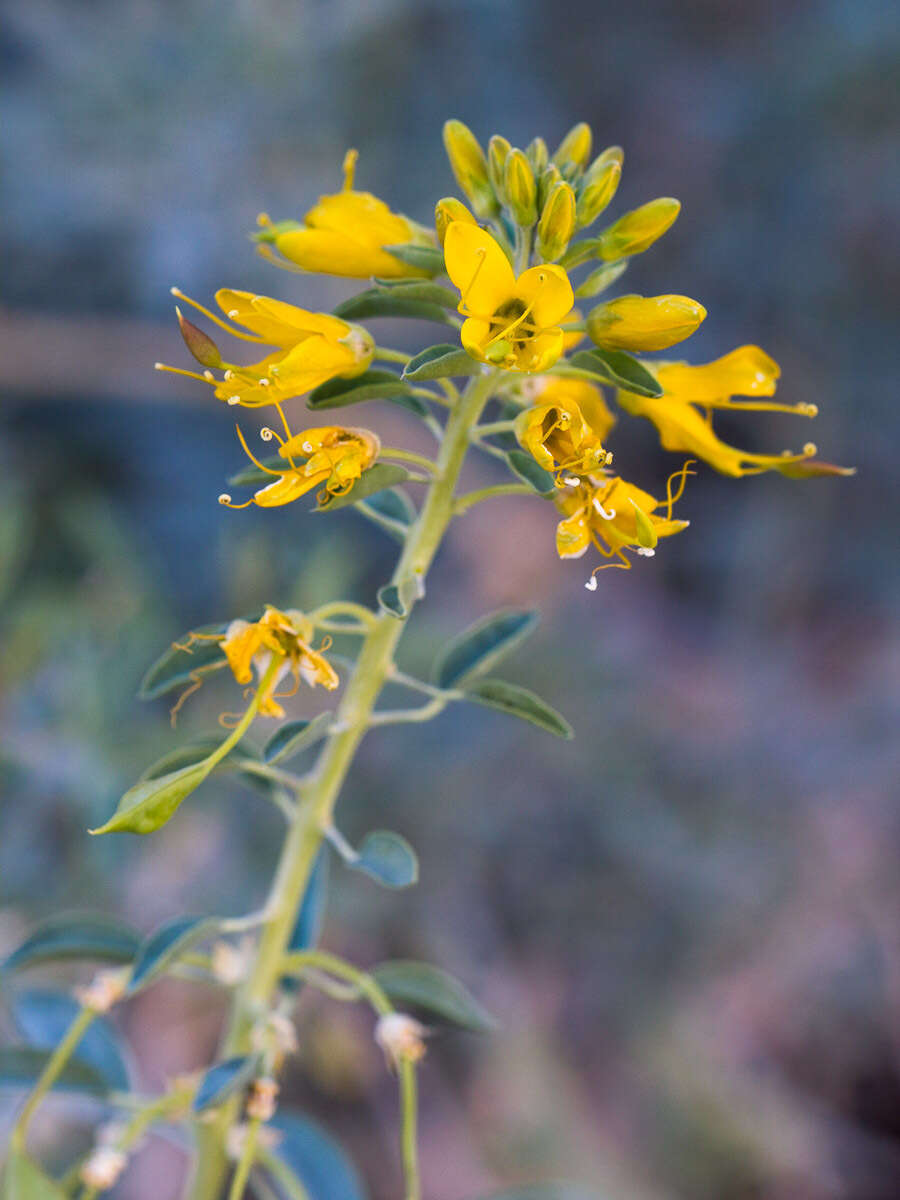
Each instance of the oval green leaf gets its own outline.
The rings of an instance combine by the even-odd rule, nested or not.
[[[134,958],[140,940],[135,931],[125,924],[102,916],[74,914],[56,917],[44,922],[14,951],[8,956],[0,969],[7,971],[52,962],[76,959],[119,964],[128,963]]]
[[[403,837],[390,831],[379,830],[368,833],[360,846],[356,858],[347,861],[347,865],[366,874],[382,885],[396,889],[404,888],[416,883],[418,879],[418,861],[414,850]]]
[[[333,712],[326,711],[309,720],[296,720],[287,722],[279,728],[266,744],[263,750],[263,761],[269,764],[275,764],[289,759],[324,738],[333,719]]]
[[[484,679],[475,681],[463,688],[464,698],[527,721],[557,736],[570,741],[574,735],[570,725],[559,713],[528,689],[497,679]]]
[[[102,826],[88,831],[93,835],[123,832],[145,835],[156,831],[169,821],[186,797],[192,793],[212,771],[213,766],[207,758],[196,764],[187,766],[154,779],[145,780],[136,784],[123,795],[113,816]]]
[[[635,358],[623,351],[597,348],[579,352],[572,357],[571,364],[581,370],[586,370],[603,381],[642,396],[656,398],[663,394],[663,389],[649,370]]]
[[[426,963],[409,960],[393,960],[380,965],[371,973],[393,1003],[400,1008],[412,1007],[466,1029],[477,1032],[489,1032],[497,1026],[494,1018],[484,1009],[459,980],[441,969]]]
[[[307,407],[313,410],[318,410],[346,406],[373,399],[385,399],[393,396],[406,394],[411,390],[395,372],[384,369],[371,369],[357,376],[347,379],[336,378],[314,389],[307,398]],[[284,465],[284,460],[280,459],[281,464]]]
[[[438,344],[425,349],[411,359],[406,365],[403,371],[403,378],[412,381],[426,381],[440,378],[479,375],[482,371],[481,365],[459,346],[450,344]]]
[[[281,1134],[280,1141],[266,1156],[285,1164],[300,1182],[310,1200],[366,1200],[366,1194],[358,1172],[341,1146],[332,1136],[309,1118],[281,1109],[271,1121],[271,1126]]]
[[[139,698],[146,700],[154,699],[191,681],[192,672],[202,675],[225,666],[226,660],[219,642],[202,640],[192,644],[189,650],[178,649],[175,643],[149,668],[141,682],[138,693]],[[228,624],[223,623],[199,628],[195,633],[223,634]],[[181,644],[186,644],[191,634],[186,634],[180,640]]]
[[[447,308],[456,309],[459,303],[459,293],[451,289],[427,280],[407,278],[395,279],[383,279],[375,278],[376,287],[397,297],[420,300]]]
[[[332,497],[324,504],[318,505],[314,512],[331,512],[357,502],[375,493],[402,483],[422,478],[415,475],[402,466],[385,463],[376,463],[365,471],[349,491],[342,495]]]
[[[57,1183],[28,1158],[20,1153],[13,1151],[9,1154],[3,1173],[2,1200],[66,1200],[66,1193]]]
[[[404,262],[420,269],[427,271],[432,275],[442,274],[444,270],[444,260],[443,251],[437,247],[415,243],[384,245],[382,249]]]
[[[488,671],[511,652],[535,628],[540,614],[534,610],[505,609],[484,617],[455,638],[440,652],[432,668],[432,679],[440,688],[451,689],[478,675]]]
[[[17,993],[10,1002],[10,1012],[17,1029],[28,1044],[40,1050],[50,1051],[57,1046],[80,1011],[78,1002],[67,993],[51,989],[36,988]],[[128,1091],[131,1084],[127,1052],[112,1025],[100,1017],[95,1017],[72,1055],[72,1060],[89,1067],[101,1078],[107,1091]]]
[[[334,315],[349,321],[381,317],[418,319],[447,324],[454,324],[441,304],[431,303],[394,294],[379,288],[373,288],[343,302],[334,309]]]
[[[384,490],[363,501],[357,502],[355,506],[357,511],[401,542],[405,541],[406,535],[417,515],[416,510],[406,493],[396,488]]]
[[[213,934],[219,925],[218,918],[185,916],[168,921],[147,937],[140,947],[128,988],[128,994],[132,995],[161,975],[182,954],[202,939]]]
[[[216,1064],[207,1071],[200,1082],[193,1103],[193,1112],[199,1112],[218,1106],[234,1093],[243,1090],[249,1083],[258,1069],[258,1060],[255,1055],[234,1057]]]
[[[551,497],[557,491],[553,475],[542,468],[531,455],[520,450],[510,450],[507,454],[507,462],[514,475],[540,495],[546,498]]]

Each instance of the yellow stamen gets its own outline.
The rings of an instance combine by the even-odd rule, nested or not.
[[[234,328],[208,309],[184,293],[178,287],[171,287],[170,291],[172,295],[191,305],[218,326],[230,334],[240,339],[260,344],[266,342],[263,338],[256,335],[252,335]]]
[[[206,373],[202,374],[196,372],[167,365],[157,361],[154,365],[155,370],[186,376],[204,382],[216,382],[214,376],[210,381]]]
[[[352,190],[354,184],[356,164],[358,159],[358,151],[355,149],[349,149],[344,156],[342,167],[343,175],[343,190],[348,191]]]
[[[461,295],[460,307],[465,306],[467,312],[473,315],[468,308],[467,297],[471,291],[486,260],[487,252],[482,246],[476,252],[476,256],[479,260],[475,270],[469,283]]]
[[[681,497],[685,489],[687,476],[696,476],[696,472],[690,469],[695,465],[695,460],[686,460],[683,467],[669,476],[666,487],[667,493],[667,519],[671,521],[673,506]],[[674,495],[672,493],[672,484],[675,479],[681,479]]]
[[[540,293],[541,288],[545,281],[545,276],[541,275],[539,278],[541,286],[537,290],[531,302],[519,317],[518,317],[486,343],[484,349],[488,348],[495,342],[506,337],[514,329],[530,314]]]
[[[254,464],[262,471],[266,473],[280,478],[284,473],[272,469],[265,466],[254,456],[249,447],[239,426],[235,426],[240,441],[247,455]]]

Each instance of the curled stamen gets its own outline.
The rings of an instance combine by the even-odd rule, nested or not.
[[[274,439],[278,441],[280,445],[283,445],[283,439],[273,430],[269,427],[263,427],[260,431],[261,440],[268,442]]]
[[[218,496],[218,503],[226,507],[237,510],[251,506],[254,503],[252,499],[240,504],[233,503],[230,495],[226,493],[223,493]]]
[[[239,426],[235,426],[240,441],[246,453],[253,463],[262,471],[270,475],[279,476],[283,475],[283,473],[267,467],[255,457],[249,447]]]
[[[667,519],[671,521],[673,505],[681,498],[685,488],[687,477],[697,475],[691,468],[695,465],[695,460],[687,460],[681,469],[671,474],[667,481]],[[675,478],[680,480],[678,487],[674,495],[672,493],[672,485]]]
[[[239,405],[241,401],[239,395],[233,395],[227,398],[227,404],[230,406],[235,406]]]
[[[603,520],[608,521],[615,519],[616,515],[616,510],[614,509],[605,510],[598,497],[594,497],[592,503],[594,509]]]

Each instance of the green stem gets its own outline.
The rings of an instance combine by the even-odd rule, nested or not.
[[[248,1122],[243,1148],[228,1193],[228,1200],[242,1200],[246,1188],[248,1177],[256,1155],[256,1149],[262,1122],[257,1117]]]
[[[513,432],[517,423],[513,420],[502,420],[499,421],[480,424],[471,431],[471,439],[474,441],[480,440],[485,437],[495,435]]]
[[[398,1065],[400,1085],[401,1109],[401,1147],[406,1183],[406,1200],[420,1200],[421,1188],[418,1164],[417,1125],[418,1104],[417,1099],[417,1083],[415,1067],[411,1061],[404,1059]]]
[[[236,996],[223,1050],[225,1057],[248,1052],[253,1024],[266,1009],[285,966],[283,961],[324,831],[331,826],[335,804],[378,697],[392,669],[395,650],[405,628],[405,621],[381,612],[363,640],[355,672],[349,682],[336,715],[337,732],[329,738],[287,833],[266,907],[269,918],[261,934],[251,972]],[[409,533],[391,582],[400,587],[414,581],[416,594],[423,590],[424,579],[454,513],[454,493],[469,444],[468,432],[477,422],[496,383],[496,371],[474,377],[448,417],[437,462],[437,476],[430,482],[423,507]],[[190,1200],[219,1200],[227,1168],[223,1139],[236,1116],[236,1104],[224,1104],[214,1122],[196,1124],[197,1151],[187,1193]]]
[[[13,1151],[24,1154],[26,1149],[26,1141],[29,1125],[44,1096],[52,1087],[62,1072],[86,1031],[96,1016],[95,1009],[85,1007],[80,1010],[71,1023],[64,1037],[54,1050],[26,1101],[11,1133],[10,1146]]]
[[[522,483],[510,483],[489,486],[466,494],[458,498],[455,504],[454,510],[456,514],[462,514],[475,505],[485,500],[498,496],[521,495],[535,495],[534,489],[529,485]]]
[[[434,476],[437,472],[437,466],[432,460],[423,455],[410,451],[393,447],[382,447],[378,456],[383,459],[394,459],[412,463],[421,467]]]
[[[394,362],[406,364],[410,361],[412,356],[408,353],[379,346],[375,346],[374,358],[383,361]]]

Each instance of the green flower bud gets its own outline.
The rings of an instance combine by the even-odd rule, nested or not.
[[[621,178],[622,167],[618,161],[611,160],[591,179],[587,176],[578,198],[577,207],[577,224],[579,228],[591,225],[607,207],[615,194]]]
[[[577,167],[582,168],[586,165],[590,156],[592,143],[592,133],[590,128],[586,123],[582,122],[573,127],[565,136],[552,157],[552,161],[562,168],[565,164],[573,164]]]
[[[682,207],[677,199],[663,197],[652,201],[626,214],[596,238],[598,257],[608,261],[641,253],[654,243],[673,224]]]
[[[543,207],[538,227],[537,240],[538,251],[545,261],[555,262],[566,250],[575,228],[576,212],[576,203],[573,188],[567,183],[561,180],[552,189]]]
[[[544,170],[540,176],[538,189],[538,198],[541,208],[546,202],[550,193],[555,185],[563,179],[562,174],[559,169],[555,164],[550,164]]]
[[[487,162],[480,144],[466,125],[459,120],[449,120],[444,124],[443,137],[446,152],[455,177],[460,187],[472,203],[477,214],[483,218],[497,213],[499,207],[489,180]]]
[[[518,224],[527,227],[533,224],[537,216],[537,188],[533,170],[524,153],[518,149],[512,149],[506,159],[504,174],[504,186],[506,202]]]
[[[477,225],[475,218],[462,202],[454,197],[445,197],[438,201],[435,210],[435,226],[439,244],[443,246],[447,228],[451,222],[458,221]]]
[[[504,173],[505,163],[511,149],[511,145],[508,140],[500,135],[493,135],[488,144],[488,169],[490,179],[496,194],[502,201],[505,197],[504,186]]]
[[[535,137],[526,149],[526,155],[534,170],[535,175],[539,177],[548,164],[549,160],[549,153],[547,145],[543,138]]]

